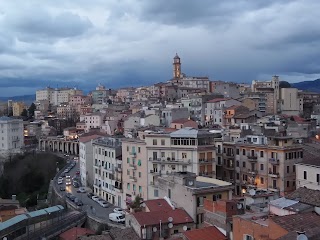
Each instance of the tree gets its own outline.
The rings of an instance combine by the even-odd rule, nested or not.
[[[32,103],[29,108],[28,111],[30,117],[33,117],[34,115],[34,113],[36,109],[36,105],[33,103]]]
[[[24,108],[21,114],[22,117],[28,117],[28,111],[25,109]]]

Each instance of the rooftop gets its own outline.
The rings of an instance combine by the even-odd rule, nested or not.
[[[172,123],[184,124],[185,123],[189,121],[194,121],[187,118],[180,118],[182,119],[177,119],[172,121]]]
[[[186,127],[181,129],[180,129],[174,132],[170,133],[170,137],[175,137],[179,138],[183,137],[188,138],[196,138],[202,135],[202,136],[211,135],[213,136],[213,133],[211,133],[206,130],[196,129],[190,127]]]
[[[286,197],[289,199],[297,200],[297,201],[314,206],[316,206],[320,207],[320,190],[314,190],[303,187],[299,188],[293,192],[288,194]]]
[[[172,208],[165,199],[156,199],[152,200],[148,200],[143,202],[145,203],[147,208],[148,208],[150,212],[161,211],[171,211],[172,209]]]
[[[160,221],[160,219],[163,224],[165,224],[169,223],[169,217],[173,218],[172,224],[178,224],[193,223],[192,219],[185,210],[181,209],[174,209],[176,210],[165,211],[145,212],[137,212],[132,214],[136,219],[140,225],[141,226],[147,225],[146,226],[158,225]]]
[[[61,234],[60,233],[59,239],[64,240],[74,240],[78,239],[79,235],[80,236],[91,234],[94,234],[95,232],[89,229],[77,227],[75,227],[66,231]]]
[[[224,101],[230,100],[232,98],[215,98],[217,99],[212,99],[207,102],[209,103],[214,103]]]
[[[212,227],[207,227],[199,229],[194,229],[183,233],[187,240],[227,240],[227,237],[218,230],[215,226],[210,226]]]

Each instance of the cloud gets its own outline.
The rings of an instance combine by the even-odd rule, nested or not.
[[[101,83],[111,88],[133,85],[150,84],[170,79],[172,74],[172,58],[177,51],[182,59],[182,71],[189,75],[205,75],[213,79],[242,82],[250,82],[255,79],[276,74],[290,77],[290,82],[315,76],[320,73],[319,60],[320,31],[318,27],[318,18],[319,0],[273,0],[267,1],[245,0],[230,1],[204,0],[200,3],[192,0],[157,1],[143,0],[107,0],[78,1],[64,0],[48,1],[34,0],[26,1],[11,0],[0,2],[0,91],[5,93],[5,88],[11,86],[12,95],[18,95],[25,86],[25,91],[30,91],[50,85],[64,86],[68,84],[89,90]]]

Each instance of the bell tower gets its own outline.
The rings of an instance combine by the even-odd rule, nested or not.
[[[175,58],[174,56],[173,61],[173,78],[175,79],[179,79],[181,76],[181,65],[180,58],[176,52]]]

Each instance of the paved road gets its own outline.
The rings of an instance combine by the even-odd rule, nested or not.
[[[66,188],[66,193],[69,192],[71,193],[82,201],[84,205],[82,206],[82,210],[85,210],[88,214],[104,220],[105,221],[110,222],[109,217],[109,213],[112,213],[115,207],[113,206],[106,208],[101,207],[98,203],[87,197],[87,193],[77,193],[77,189],[72,186],[74,185],[66,186],[65,185],[65,178],[62,185],[58,185],[57,182],[54,183],[59,192],[60,190],[60,186],[65,186]],[[70,172],[65,175],[71,175],[71,178],[76,175],[76,171],[80,170],[79,169],[79,162],[77,161],[75,166]],[[71,201],[68,198],[67,201]]]

